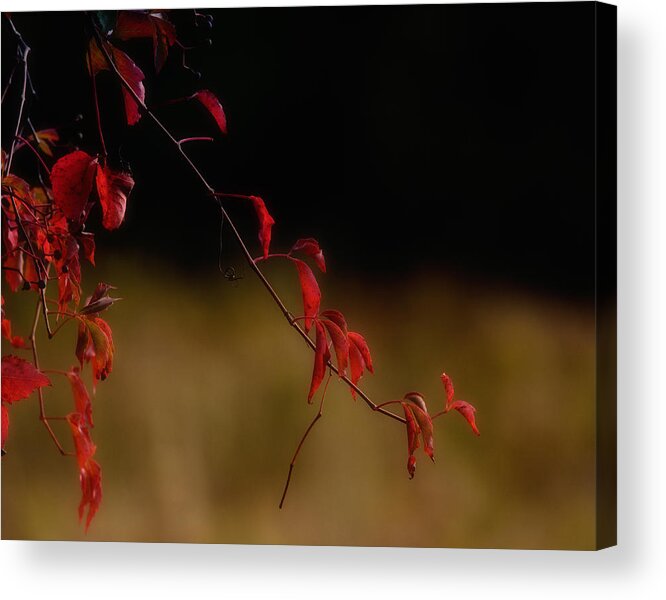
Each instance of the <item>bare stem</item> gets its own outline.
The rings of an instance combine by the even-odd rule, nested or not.
[[[238,244],[248,264],[272,298],[288,322],[299,334],[313,351],[317,350],[315,344],[304,330],[295,322],[293,317],[270,283],[255,263],[241,235],[219,199],[220,196],[246,198],[247,196],[227,194],[223,194],[216,192],[196,166],[183,150],[179,142],[136,94],[131,86],[119,71],[107,49],[93,21],[92,28],[96,43],[110,68],[121,84],[141,109],[168,138],[198,179],[210,197],[216,199],[223,218],[227,221]],[[355,390],[371,409],[390,417],[405,424],[405,419],[378,406],[359,388],[345,375],[341,374],[335,366],[329,361],[328,366],[334,372],[350,387]]]
[[[43,423],[60,454],[64,456],[71,456],[72,454],[65,451],[52,428],[45,414],[44,396],[41,386],[37,391],[39,402],[40,421]],[[29,338],[31,344],[34,364],[36,369],[40,371],[39,359],[36,342],[36,331],[40,316],[41,300],[37,304],[31,332]]]
[[[292,474],[298,455],[308,435],[316,423],[323,415],[323,406],[327,389],[331,378],[331,374],[329,370],[329,375],[326,382],[322,395],[318,411],[314,418],[309,425],[303,435],[290,462],[289,469],[282,496],[280,501],[279,508],[282,509],[284,504],[287,492],[289,487]]]
[[[91,81],[93,97],[95,107],[97,123],[98,132],[103,153],[103,155],[106,159],[107,151],[103,134],[99,104],[96,83],[96,77],[92,70],[92,60],[90,46],[88,46],[88,65],[90,72]]]

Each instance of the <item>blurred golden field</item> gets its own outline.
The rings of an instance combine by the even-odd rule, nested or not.
[[[236,286],[218,276],[188,278],[165,264],[129,257],[112,259],[83,277],[89,283],[100,280],[115,284],[124,300],[107,311],[117,347],[113,374],[96,390],[94,438],[103,472],[104,501],[86,536],[75,515],[80,495],[75,460],[59,456],[39,421],[36,396],[12,406],[7,456],[2,459],[2,538],[9,539],[142,541],[166,542],[544,548],[593,548],[594,531],[594,315],[592,307],[423,272],[382,282],[327,275],[321,278],[325,308],[340,308],[353,329],[363,332],[372,350],[377,372],[360,383],[376,403],[398,398],[408,391],[421,390],[434,414],[444,403],[439,375],[444,369],[453,377],[458,397],[475,404],[481,437],[475,438],[461,415],[451,413],[435,421],[435,465],[418,449],[416,478],[408,480],[404,426],[370,410],[361,400],[354,403],[346,387],[332,380],[323,414],[300,454],[284,510],[277,509],[291,455],[317,408],[306,404],[313,354],[291,329],[251,273]],[[40,338],[42,366],[64,370],[74,364],[75,326],[66,326],[52,343]],[[290,306],[298,310],[300,294],[294,272],[276,263],[266,268]],[[54,387],[47,392],[48,414],[67,414],[73,405],[68,382],[53,374]],[[24,306],[10,293],[6,304],[17,334],[26,332],[34,304]],[[71,446],[69,434],[60,423],[60,437]]]

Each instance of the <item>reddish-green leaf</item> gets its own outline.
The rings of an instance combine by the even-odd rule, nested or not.
[[[313,321],[316,317],[319,311],[321,297],[321,293],[315,277],[309,266],[304,262],[298,259],[291,258],[297,268],[299,277],[303,300],[305,320],[305,328],[306,332],[310,330]]]
[[[269,213],[262,198],[257,196],[250,196],[249,198],[253,205],[259,221],[259,232],[258,237],[261,244],[264,259],[268,257],[270,246],[272,231],[272,227],[275,222],[271,215]]]
[[[476,410],[474,406],[464,401],[456,400],[450,405],[450,409],[454,409],[458,411],[467,421],[475,434],[479,437],[480,433],[475,422],[475,414]]]
[[[13,403],[28,397],[33,392],[39,388],[51,385],[50,381],[43,373],[39,371],[30,363],[25,360],[12,355],[2,357],[2,383],[1,396],[2,402]]]
[[[76,412],[80,414],[83,418],[84,423],[90,427],[94,426],[93,420],[91,400],[87,390],[80,376],[80,371],[78,367],[73,367],[67,372],[67,376],[70,382],[74,399]]]
[[[325,318],[322,321],[328,331],[330,337],[333,344],[336,355],[338,372],[342,376],[346,372],[349,359],[349,343],[345,334],[341,328],[337,324],[330,320]]]
[[[108,230],[113,230],[119,227],[123,220],[125,215],[127,199],[134,185],[134,180],[129,174],[118,171],[115,171],[107,167],[97,169],[96,183],[102,209],[103,217],[103,226]]]
[[[74,220],[80,217],[85,207],[91,193],[94,179],[98,164],[97,159],[78,149],[64,156],[57,161],[51,171],[52,189],[55,203],[63,212],[67,218]]]
[[[325,258],[317,240],[313,238],[306,238],[304,239],[299,239],[293,246],[290,251],[290,254],[297,252],[302,252],[307,255],[312,257],[318,267],[322,272],[326,272]]]
[[[370,351],[367,343],[363,336],[358,333],[354,332],[349,332],[348,337],[351,343],[352,343],[357,347],[361,354],[365,363],[366,368],[370,373],[374,373],[374,371]]]
[[[208,90],[200,90],[191,96],[191,98],[198,100],[208,111],[211,114],[222,134],[227,134],[227,124],[225,112],[221,104],[214,93]]]
[[[321,383],[325,375],[326,367],[327,363],[330,359],[330,353],[328,347],[328,342],[324,326],[316,319],[315,324],[316,331],[314,363],[310,389],[308,396],[308,403],[311,403],[313,398]]]

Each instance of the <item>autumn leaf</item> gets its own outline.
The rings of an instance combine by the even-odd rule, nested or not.
[[[142,103],[145,102],[145,89],[143,85],[144,75],[140,68],[123,52],[108,42],[103,41],[104,47],[121,75]],[[99,72],[111,69],[104,55],[97,44],[96,39],[92,38],[89,47],[89,58],[88,62],[91,74],[95,77]],[[123,85],[122,90],[127,121],[130,126],[136,124],[141,118],[139,106],[132,96]]]
[[[445,389],[446,397],[446,408],[448,408],[452,401],[454,396],[454,388],[453,383],[451,379],[447,374],[443,372],[441,376],[441,379]]]
[[[337,325],[342,331],[345,336],[347,336],[348,330],[346,320],[344,316],[340,311],[333,309],[328,309],[321,312],[320,317],[327,319],[331,321]]]
[[[25,360],[12,355],[2,357],[2,383],[1,396],[2,402],[13,403],[26,398],[37,389],[42,387],[51,385],[49,379],[33,365]]]
[[[296,252],[301,252],[313,258],[318,267],[322,272],[326,272],[326,265],[324,256],[318,242],[313,238],[306,238],[304,239],[300,239],[294,244],[289,253],[290,255]]]
[[[92,295],[88,300],[85,306],[78,311],[78,315],[96,315],[105,310],[118,301],[122,298],[115,298],[108,296],[109,291],[117,288],[105,283],[99,283]]]
[[[327,364],[330,359],[330,353],[328,347],[328,342],[325,328],[317,319],[315,322],[316,333],[315,342],[315,354],[313,370],[310,389],[308,396],[308,403],[311,403],[314,396],[324,378]]]
[[[253,205],[259,221],[259,232],[258,237],[261,244],[264,260],[268,257],[270,246],[272,231],[272,227],[275,222],[271,215],[269,213],[262,198],[255,196],[248,196]]]
[[[53,157],[53,153],[51,147],[52,146],[59,141],[60,137],[58,132],[55,128],[41,130],[36,132],[36,137],[38,141],[38,147],[47,157]],[[30,141],[35,141],[35,135],[30,135],[27,139]]]
[[[450,405],[450,409],[455,409],[466,419],[473,431],[477,436],[480,436],[480,433],[475,422],[475,414],[476,410],[474,406],[464,401],[456,400]]]
[[[24,254],[19,250],[17,250],[6,256],[3,262],[3,266],[6,267],[5,272],[5,278],[12,292],[18,291],[21,287],[24,281],[20,274],[23,272],[24,262]]]
[[[303,300],[305,320],[305,329],[308,333],[317,314],[318,314],[321,300],[321,293],[315,277],[311,269],[304,261],[289,257],[297,267]]]
[[[333,344],[336,355],[338,372],[341,376],[345,374],[349,359],[349,343],[345,332],[334,322],[325,317],[321,322],[323,323],[327,330]]]
[[[198,100],[208,111],[214,119],[222,134],[227,135],[227,124],[225,112],[221,104],[214,93],[208,90],[201,90],[189,97]]]
[[[113,170],[107,166],[97,169],[96,183],[102,209],[103,218],[102,223],[107,230],[113,230],[118,228],[123,221],[126,209],[127,199],[134,185],[134,179],[127,173]]]
[[[93,383],[93,391],[99,380],[105,380],[112,370],[115,349],[111,329],[107,322],[99,317],[83,317],[80,321],[77,337],[76,355],[81,365],[88,362],[92,363]]]
[[[55,203],[63,212],[67,218],[74,220],[79,219],[87,203],[92,190],[93,181],[98,163],[97,159],[78,149],[62,157],[55,163],[51,171],[52,189]]]
[[[2,310],[1,327],[2,332],[2,336],[9,341],[12,346],[18,349],[26,348],[26,343],[24,339],[20,336],[16,336],[12,335],[12,328],[11,321],[5,317],[4,306],[4,296],[1,299]]]
[[[406,423],[408,439],[408,450],[409,454],[407,467],[410,479],[414,477],[416,465],[416,459],[414,453],[419,446],[419,435],[421,436],[424,452],[434,461],[434,445],[433,426],[431,418],[428,412],[426,403],[422,395],[416,392],[411,392],[406,394],[401,402],[404,411]]]
[[[93,458],[96,451],[96,446],[91,440],[88,428],[82,415],[77,412],[69,414],[66,418],[72,433],[79,470],[79,474],[82,496],[78,509],[79,519],[82,519],[87,506],[88,511],[86,517],[85,530],[87,531],[92,520],[99,508],[102,498],[101,475],[101,469],[99,465]]]
[[[80,376],[80,371],[78,367],[72,367],[66,374],[70,382],[75,405],[76,412],[82,416],[86,425],[94,427],[91,400],[85,385]]]
[[[114,37],[124,40],[136,38],[152,38],[155,68],[158,73],[162,68],[167,58],[169,49],[176,41],[176,31],[174,26],[164,18],[161,13],[123,10],[119,12],[117,21],[113,33]]]
[[[374,370],[370,351],[367,342],[361,334],[354,332],[349,332],[348,336],[351,342],[357,347],[361,354],[365,363],[366,368],[370,373],[374,373]]]

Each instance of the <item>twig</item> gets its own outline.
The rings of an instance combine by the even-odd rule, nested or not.
[[[282,509],[290,483],[291,478],[297,457],[308,435],[316,423],[323,415],[323,406],[327,390],[331,377],[331,373],[329,370],[329,375],[323,390],[318,412],[305,431],[298,445],[290,463],[289,469],[282,496],[279,504],[279,508]]]
[[[41,386],[37,391],[39,401],[40,421],[43,423],[60,454],[64,456],[72,456],[72,454],[65,451],[58,439],[49,422],[49,418],[47,418],[45,414],[44,396]],[[36,332],[39,321],[40,313],[40,302],[38,302],[29,339],[31,343],[33,360],[36,369],[40,370],[39,360],[36,342]]]
[[[259,279],[289,323],[299,334],[314,352],[317,347],[305,331],[300,327],[263,273],[255,263],[240,233],[226,211],[216,192],[196,166],[183,150],[179,142],[136,94],[131,86],[119,71],[108,51],[93,20],[91,19],[93,34],[97,45],[109,66],[121,84],[140,108],[169,139],[206,190],[207,194],[216,200],[223,218],[227,221],[238,244],[249,266]],[[345,375],[341,374],[335,366],[329,361],[327,366],[334,372],[350,387],[356,391],[359,395],[373,411],[379,412],[405,424],[405,419],[378,406],[359,388]]]

